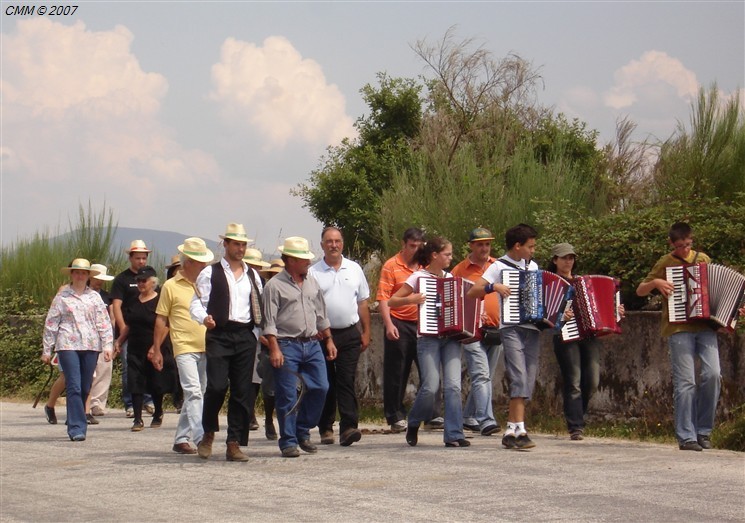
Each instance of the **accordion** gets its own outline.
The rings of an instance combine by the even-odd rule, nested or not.
[[[466,297],[468,290],[473,286],[473,282],[459,277],[449,277],[447,278],[419,278],[417,283],[418,287],[417,291],[426,295],[425,302],[419,306],[418,333],[423,336],[450,337],[459,340],[468,340],[479,336],[481,305],[479,299]]]
[[[501,320],[503,325],[518,325],[522,323],[531,323],[547,327],[554,327],[560,315],[563,304],[566,300],[566,294],[570,287],[569,283],[557,274],[547,271],[530,271],[506,269],[502,271],[502,283],[510,289],[511,295],[501,300]]]
[[[685,323],[697,320],[712,320],[721,326],[731,330],[735,329],[739,308],[742,304],[745,293],[745,276],[726,266],[716,264],[699,263],[695,264],[666,267],[666,280],[674,285],[674,291],[668,299],[668,317],[670,323]]]
[[[570,285],[566,303],[562,308],[561,318],[566,307],[571,307],[574,313],[574,317],[565,323],[559,321],[557,326],[564,342],[568,342],[622,332],[618,324],[621,319],[619,310],[620,306],[620,281],[609,276],[595,275],[578,276]]]

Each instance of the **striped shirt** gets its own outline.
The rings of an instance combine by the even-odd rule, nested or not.
[[[413,270],[407,266],[400,253],[386,261],[382,268],[376,297],[377,301],[386,301],[390,299],[406,281],[419,267]],[[418,319],[418,305],[406,305],[406,306],[390,310],[390,315],[400,320],[416,322]]]

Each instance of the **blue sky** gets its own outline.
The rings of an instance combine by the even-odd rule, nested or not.
[[[326,147],[353,133],[352,123],[367,110],[358,91],[365,83],[375,83],[377,71],[407,78],[429,73],[410,47],[418,40],[437,41],[454,25],[458,39],[473,38],[499,58],[515,52],[538,68],[544,81],[538,100],[599,130],[602,143],[613,139],[616,118],[628,116],[638,124],[637,137],[668,138],[679,119],[687,124],[690,102],[698,87],[715,81],[727,97],[745,84],[745,2],[80,2],[73,17],[9,16],[6,8],[20,3],[2,1],[2,243],[47,227],[52,229],[76,215],[79,202],[108,202],[122,226],[155,228],[216,239],[228,222],[241,222],[269,257],[285,236],[302,235],[316,243],[321,227],[289,192],[317,167]]]

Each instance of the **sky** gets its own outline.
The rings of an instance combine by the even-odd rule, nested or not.
[[[270,258],[287,235],[308,237],[317,252],[322,227],[291,192],[320,165],[327,148],[356,135],[353,123],[368,111],[359,90],[366,84],[376,85],[376,73],[412,78],[431,74],[411,47],[418,41],[438,42],[452,26],[458,40],[472,38],[499,59],[513,52],[532,63],[543,78],[538,101],[597,130],[602,144],[613,140],[617,120],[626,116],[638,124],[636,138],[668,139],[679,123],[688,125],[691,103],[700,87],[716,83],[724,96],[741,96],[745,81],[745,2],[242,2],[74,1],[75,13],[60,16],[38,15],[39,6],[50,8],[54,3],[2,1],[0,75],[1,239],[4,246],[42,230],[66,230],[70,217],[75,223],[79,205],[108,206],[122,227],[159,229],[216,240],[230,222],[243,223],[257,246]],[[34,15],[20,15],[18,6],[35,6]]]

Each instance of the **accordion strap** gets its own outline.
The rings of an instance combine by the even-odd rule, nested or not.
[[[522,271],[527,271],[528,269],[527,268],[530,263],[530,259],[526,264],[526,266],[527,267],[523,268],[513,263],[504,257],[500,257],[499,261],[515,269]]]
[[[695,253],[694,257],[691,263],[691,264],[695,264],[697,260],[700,253],[698,251],[694,251]],[[686,260],[674,254],[672,256],[685,264],[690,264]]]

